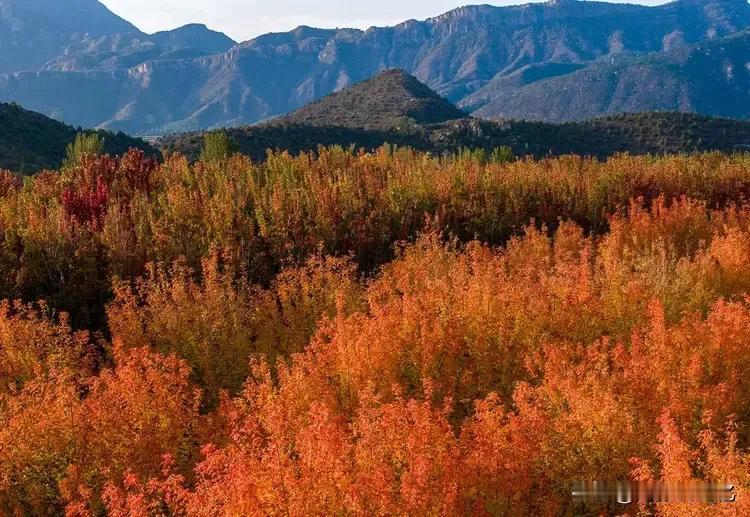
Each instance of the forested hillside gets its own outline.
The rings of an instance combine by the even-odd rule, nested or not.
[[[750,151],[750,122],[671,112],[631,114],[560,124],[508,120],[495,122],[466,118],[441,124],[419,125],[404,123],[397,129],[364,129],[335,126],[321,126],[279,123],[222,130],[240,151],[257,161],[265,160],[269,151],[287,151],[294,154],[304,151],[315,151],[320,146],[336,145],[358,149],[372,150],[386,144],[426,151],[438,155],[459,153],[466,149],[486,151],[489,155],[498,148],[507,147],[514,155],[539,157],[575,154],[605,159],[619,153],[639,155],[720,151],[729,153]],[[206,133],[175,134],[161,139],[157,143],[164,153],[180,153],[192,161],[198,160]]]
[[[61,166],[66,155],[66,148],[75,138],[79,130],[40,114],[28,111],[15,104],[0,104],[0,168],[20,172],[32,172],[44,169],[56,169]],[[104,145],[104,152],[114,155],[123,154],[131,148],[143,149],[149,156],[156,156],[160,153],[144,141],[121,133],[114,133],[107,131],[88,131],[99,135]]]
[[[323,98],[272,122],[279,125],[301,125],[327,127],[336,126],[354,129],[377,130],[409,130],[416,126],[442,123],[452,120],[467,118],[467,115],[413,76],[398,69],[389,69],[374,77]]]

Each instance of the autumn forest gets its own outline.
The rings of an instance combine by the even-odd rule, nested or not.
[[[61,169],[24,177],[0,171],[0,354],[0,515],[90,516],[524,515],[648,515],[677,516],[750,515],[750,155],[615,156],[605,161],[569,156],[539,160],[513,158],[506,153],[463,152],[441,157],[387,146],[369,154],[335,147],[297,155],[271,152],[265,161],[208,150],[196,164],[174,154],[159,162],[135,149],[117,158],[98,151],[73,153]],[[736,485],[737,502],[713,505],[594,506],[571,499],[571,483],[576,479],[641,480],[724,480]]]

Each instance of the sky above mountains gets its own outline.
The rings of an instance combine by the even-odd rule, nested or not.
[[[264,33],[286,31],[301,25],[327,28],[344,27],[362,28],[392,25],[411,18],[422,19],[438,15],[457,7],[471,3],[488,3],[494,5],[509,5],[528,2],[525,0],[482,1],[458,0],[380,0],[376,2],[357,0],[262,0],[214,0],[210,2],[203,0],[102,0],[112,11],[138,26],[142,30],[150,33],[173,28],[189,23],[203,23],[214,29],[224,32],[237,41],[244,41]],[[628,3],[639,3],[650,6],[665,2],[656,0],[632,0]]]

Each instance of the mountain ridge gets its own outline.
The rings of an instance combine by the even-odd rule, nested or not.
[[[50,60],[62,54],[68,45],[87,36],[93,38],[114,34],[131,34],[135,36],[143,36],[142,32],[133,25],[110,11],[105,5],[96,0],[66,0],[62,2],[51,0],[0,0],[0,73],[39,69]]]

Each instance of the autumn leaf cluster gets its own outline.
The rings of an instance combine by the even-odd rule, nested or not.
[[[192,165],[176,155],[159,164],[134,150],[122,157],[90,156],[61,172],[47,172],[21,181],[8,173],[0,174],[0,335],[0,515],[567,515],[748,515],[750,507],[750,233],[750,158],[742,156],[615,157],[604,163],[575,157],[498,164],[473,156],[438,158],[405,150],[383,149],[370,155],[323,148],[313,155],[272,154],[260,165],[240,156],[221,156]],[[737,503],[601,508],[572,500],[569,488],[577,480],[724,480],[737,486]]]

